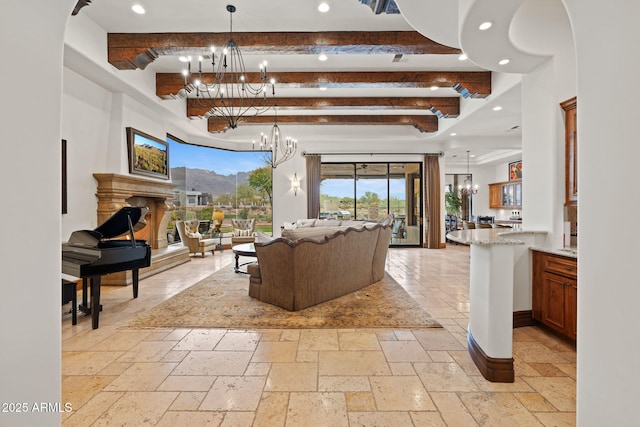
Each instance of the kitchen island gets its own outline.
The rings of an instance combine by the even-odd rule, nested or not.
[[[514,304],[520,304],[531,310],[531,296],[528,245],[541,245],[540,239],[546,238],[546,232],[517,230],[508,232],[503,229],[456,230],[447,234],[447,238],[458,243],[470,245],[470,311],[468,331],[468,350],[474,362],[484,377],[492,382],[514,382],[514,373],[512,351],[512,333],[514,318]]]

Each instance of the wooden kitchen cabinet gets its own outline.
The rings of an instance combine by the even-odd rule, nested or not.
[[[577,260],[573,258],[560,256],[540,251],[532,251],[532,317],[543,324],[559,332],[572,340],[576,340],[577,334]]]
[[[577,166],[578,147],[577,132],[577,99],[575,97],[565,101],[560,104],[565,113],[565,206],[577,205],[578,201],[578,179],[577,175],[578,171]]]
[[[522,203],[522,187],[521,180],[511,180],[513,181],[495,183],[489,184],[489,207],[493,209],[521,209]]]

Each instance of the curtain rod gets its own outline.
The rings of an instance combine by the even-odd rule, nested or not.
[[[361,152],[363,153],[349,152],[339,152],[317,153],[313,153],[304,151],[306,152],[302,152],[303,157],[314,155],[324,155],[347,156],[378,156],[401,155],[419,155],[436,156],[441,157],[445,155],[443,151],[432,153],[410,153],[406,152],[378,153],[369,153]]]

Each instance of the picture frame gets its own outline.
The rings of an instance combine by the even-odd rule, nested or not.
[[[522,179],[522,160],[514,162],[510,162],[508,168],[509,181]]]
[[[126,127],[129,164],[129,172],[132,174],[143,175],[156,178],[170,180],[169,157],[169,145],[167,142],[140,131],[131,127]]]

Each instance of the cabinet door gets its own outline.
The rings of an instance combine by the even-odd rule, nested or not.
[[[542,307],[542,311],[543,323],[561,332],[565,332],[567,326],[566,323],[565,309],[567,305],[565,289],[569,279],[551,273],[545,272],[543,276]]]
[[[501,192],[502,186],[494,184],[489,184],[489,207],[493,209],[498,209],[502,207],[501,200]]]
[[[575,97],[561,103],[561,107],[565,110],[565,197],[565,205],[577,205],[578,199],[577,159],[578,153],[577,124],[577,100]]]
[[[514,205],[518,207],[522,207],[522,187],[521,183],[516,183],[518,184],[514,184],[514,188],[515,196]]]
[[[542,292],[542,285],[544,273],[543,264],[544,266],[545,255],[536,251],[532,251],[532,317],[536,320],[542,322],[543,318],[542,315],[542,299],[543,301]]]
[[[508,191],[508,185],[502,185],[501,190],[502,193],[501,204],[502,207],[506,207],[509,206]]]
[[[565,299],[566,305],[565,309],[566,325],[565,334],[575,340],[577,337],[577,280],[567,279],[568,286],[565,287]]]

